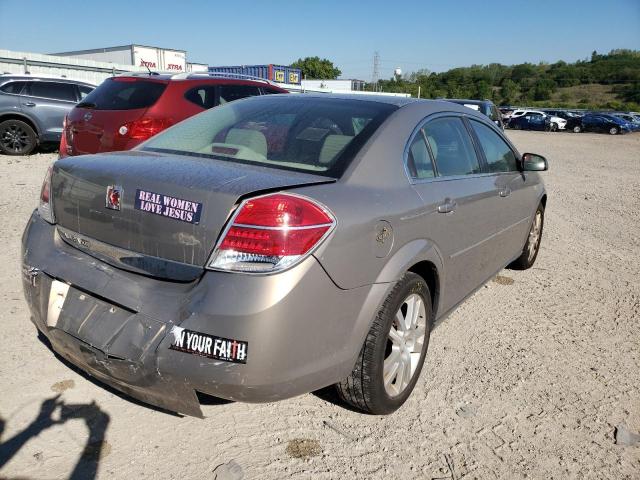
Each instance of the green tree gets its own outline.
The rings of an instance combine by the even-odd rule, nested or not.
[[[511,104],[516,102],[519,93],[518,86],[514,81],[510,79],[506,79],[502,84],[500,92],[501,98],[503,104]]]
[[[301,58],[294,62],[289,66],[301,69],[303,78],[312,79],[335,79],[342,74],[341,70],[334,66],[333,62],[325,58],[323,59],[317,56],[312,57],[307,57],[303,59]]]

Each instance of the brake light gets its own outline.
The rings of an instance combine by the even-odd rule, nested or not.
[[[292,266],[308,256],[328,235],[334,227],[336,222],[333,216],[327,209],[310,199],[297,195],[282,193],[275,193],[247,200],[240,205],[214,251],[208,267],[215,269],[259,273],[269,273],[283,270]]]
[[[55,218],[54,218],[51,200],[51,188],[52,166],[50,166],[47,171],[41,188],[40,199],[38,207],[38,212],[41,217],[45,220],[50,223],[55,223]]]
[[[169,118],[155,118],[143,117],[143,118],[127,123],[119,128],[118,133],[122,136],[126,136],[132,139],[145,140],[153,136],[171,126],[174,122]]]

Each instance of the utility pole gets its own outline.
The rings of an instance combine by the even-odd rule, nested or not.
[[[373,63],[372,83],[374,86],[374,91],[377,91],[377,89],[379,78],[379,53],[380,52],[376,51],[374,52]]]

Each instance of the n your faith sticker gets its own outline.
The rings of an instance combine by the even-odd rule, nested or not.
[[[135,209],[178,220],[194,224],[199,223],[203,207],[202,203],[190,201],[167,195],[139,189],[136,189]]]
[[[229,362],[246,364],[248,351],[248,342],[223,338],[189,330],[178,326],[173,326],[170,333],[173,337],[170,349],[187,353],[203,356],[210,358]]]

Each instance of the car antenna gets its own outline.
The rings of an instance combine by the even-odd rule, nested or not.
[[[149,75],[153,75],[154,74],[150,69],[148,65],[148,64],[145,63],[145,67],[146,67],[149,73]]]

